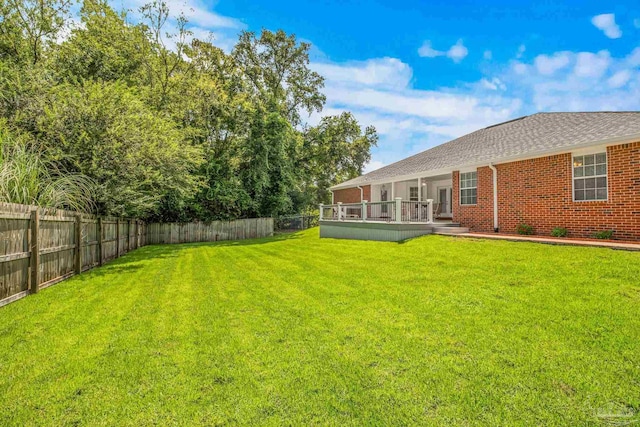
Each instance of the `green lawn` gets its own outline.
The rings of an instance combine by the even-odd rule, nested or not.
[[[439,425],[599,425],[622,421],[640,421],[640,254],[613,250],[429,236],[402,243],[320,240],[316,230],[274,238],[230,243],[150,246],[0,309],[0,425],[272,425],[434,424]]]

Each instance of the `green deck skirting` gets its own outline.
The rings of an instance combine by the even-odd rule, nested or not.
[[[327,221],[320,221],[320,238],[332,238],[362,240],[389,241],[396,242],[424,235],[431,234],[433,226],[429,224],[386,223],[376,222],[349,222]]]

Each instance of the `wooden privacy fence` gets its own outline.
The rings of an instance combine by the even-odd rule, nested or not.
[[[274,222],[273,218],[255,218],[251,219],[244,219],[232,221],[216,221],[209,223],[155,223],[147,224],[146,229],[146,240],[147,244],[162,244],[200,242],[210,242],[226,240],[237,240],[267,237],[273,235],[274,226]]]
[[[69,211],[41,208],[34,206],[0,203],[0,307],[72,276],[116,258],[134,249],[148,244],[200,242],[224,240],[236,240],[269,236],[273,234],[273,218],[248,219],[226,222],[175,224],[146,224],[140,220],[111,217],[101,217]]]
[[[138,220],[109,217],[99,217],[70,211],[41,208],[34,206],[0,203],[0,306],[16,300],[81,272],[103,264],[145,244],[144,223]]]

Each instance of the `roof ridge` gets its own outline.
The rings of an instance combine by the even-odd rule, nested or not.
[[[484,128],[478,130],[483,130],[492,128],[506,124],[517,121],[522,120],[526,118],[532,116],[530,115],[525,115],[527,116],[523,116],[509,120],[496,124],[491,125]],[[533,114],[534,115],[538,113]]]

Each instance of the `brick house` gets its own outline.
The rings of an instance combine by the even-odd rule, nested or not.
[[[332,187],[333,209],[323,208],[325,225],[332,220],[393,224],[406,223],[436,223],[443,221],[479,232],[515,233],[519,224],[531,225],[537,235],[549,235],[554,227],[566,227],[570,237],[591,237],[596,231],[613,230],[613,239],[640,240],[640,112],[590,112],[586,113],[538,113],[482,129]]]

